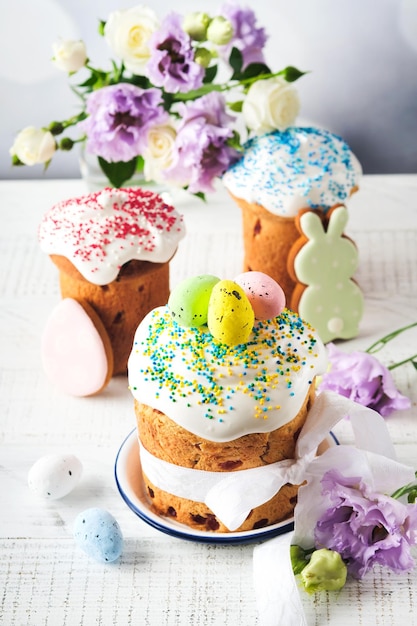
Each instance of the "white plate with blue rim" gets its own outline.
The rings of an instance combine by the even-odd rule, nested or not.
[[[117,454],[115,462],[115,479],[120,495],[130,509],[143,521],[157,530],[177,538],[197,542],[217,544],[242,544],[262,541],[293,530],[294,526],[294,521],[293,517],[277,523],[262,528],[237,532],[219,533],[195,529],[177,522],[173,519],[159,515],[154,511],[142,477],[137,432],[135,428],[123,441]],[[325,447],[339,444],[335,435],[331,432],[324,443]]]

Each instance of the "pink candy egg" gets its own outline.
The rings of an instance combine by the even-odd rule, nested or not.
[[[249,299],[255,314],[255,318],[259,320],[266,320],[271,319],[279,315],[285,307],[286,301],[284,292],[279,284],[268,275],[258,271],[249,271],[239,275],[234,279],[236,283],[240,285]]]
[[[112,373],[112,354],[109,350],[109,341],[106,333],[97,315],[88,305],[66,297],[55,308],[49,318],[43,333],[41,350],[44,369],[47,376],[62,392],[75,396],[88,396],[99,392],[107,385]]]

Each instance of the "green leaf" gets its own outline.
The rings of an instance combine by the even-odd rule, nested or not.
[[[180,93],[172,94],[173,98],[173,102],[194,100],[214,91],[219,91],[219,92],[223,91],[223,87],[218,84],[207,84],[195,90],[190,91],[185,93]]]
[[[243,105],[243,101],[234,101],[236,102],[228,103],[228,106],[232,111],[240,113],[242,110]]]
[[[233,132],[233,136],[227,140],[227,145],[235,149],[240,152],[242,151],[242,146],[241,142],[240,135],[235,129]]]
[[[240,79],[243,62],[243,57],[241,52],[237,48],[233,47],[229,59],[229,63],[233,71],[233,75],[231,78],[232,80],[236,80]]]
[[[93,75],[90,76],[90,77],[83,82],[78,84],[77,86],[80,88],[93,87],[96,82],[96,77]]]
[[[205,72],[205,75],[203,81],[205,84],[213,82],[217,74],[217,72],[218,68],[216,64],[212,66],[207,68]]]
[[[242,79],[252,78],[257,76],[261,76],[265,74],[271,74],[271,70],[266,64],[262,63],[252,63],[245,68],[242,75]]]
[[[145,162],[142,156],[139,155],[137,158],[136,171],[136,172],[141,173],[143,172],[144,168]]]
[[[170,112],[171,107],[174,101],[174,94],[169,93],[165,92],[162,92],[163,106],[165,111]]]
[[[16,155],[12,155],[12,166],[23,166],[24,164]]]
[[[131,178],[136,171],[137,157],[127,162],[119,161],[121,162],[108,162],[101,157],[98,157],[98,161],[101,168],[104,173],[114,187],[119,188],[123,186],[123,184]]]
[[[105,21],[101,20],[99,20],[98,31],[99,35],[104,36],[104,30],[106,23]]]
[[[287,66],[285,69],[278,73],[288,82],[293,82],[300,78],[302,76],[306,74],[308,72],[303,72],[292,66]]]
[[[90,91],[101,87],[108,84],[109,78],[109,73],[100,70],[90,69],[91,73],[89,77],[83,82],[77,85],[80,88],[88,88]]]
[[[290,545],[290,556],[292,568],[294,575],[299,575],[308,563],[308,559],[306,558],[307,552],[297,545]]]
[[[147,77],[139,75],[134,75],[130,78],[125,78],[124,77],[123,82],[130,83],[143,89],[147,89],[151,87],[152,87],[152,85]]]

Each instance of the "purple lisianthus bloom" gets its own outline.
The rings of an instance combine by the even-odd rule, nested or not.
[[[359,477],[346,477],[336,469],[331,469],[325,473],[321,481],[323,495],[329,499],[331,505],[317,522],[315,529],[315,541],[317,546],[337,551],[346,562],[350,573],[359,579],[376,564],[386,566],[397,572],[410,570],[414,564],[409,548],[417,542],[417,504],[404,504],[397,500],[383,494],[372,492],[369,486]]]
[[[385,417],[389,415],[395,410],[408,409],[411,405],[410,400],[399,392],[396,387],[390,371],[379,362],[373,355],[360,351],[349,353],[341,352],[330,342],[327,346],[330,365],[330,371],[323,375],[319,390],[329,390],[334,391],[360,404],[373,409]]]
[[[228,44],[221,47],[222,54],[227,61],[233,47],[239,49],[242,54],[243,60],[243,69],[252,63],[264,63],[263,49],[267,40],[267,36],[264,28],[260,28],[256,26],[256,16],[253,10],[249,8],[242,8],[233,4],[224,4],[220,10],[220,14],[229,20],[232,24],[234,35]]]
[[[180,16],[172,12],[164,19],[159,30],[152,35],[149,42],[149,47],[151,55],[147,65],[148,76],[154,85],[162,87],[169,93],[184,92],[199,88],[202,84],[204,76],[204,68],[194,61],[194,52],[189,35],[182,29]]]
[[[223,174],[230,164],[239,158],[239,152],[227,144],[227,140],[233,136],[233,131],[226,126],[235,119],[226,113],[224,96],[216,92],[212,92],[189,104],[180,104],[179,111],[182,120],[178,129],[173,151],[173,164],[165,173],[168,180],[180,181],[182,185],[187,186],[190,193],[209,192],[214,190],[213,180]]]
[[[145,90],[128,83],[120,83],[120,84],[108,86],[91,93],[88,97],[86,109],[89,117],[78,125],[85,133],[87,137],[87,151],[102,157],[108,162],[129,161],[141,153],[147,132],[150,126],[164,121],[167,116],[162,106],[162,98],[160,90],[154,88]]]

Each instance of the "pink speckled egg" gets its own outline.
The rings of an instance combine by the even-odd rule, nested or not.
[[[286,301],[284,292],[281,287],[276,281],[266,274],[258,271],[249,271],[239,275],[233,280],[242,287],[252,306],[256,319],[261,320],[266,320],[271,319],[279,315],[285,307]]]

